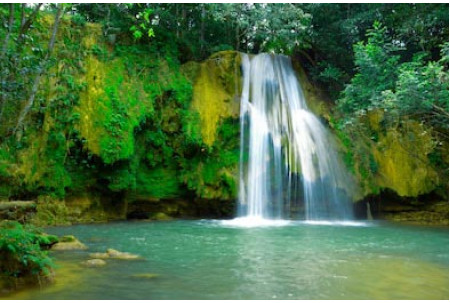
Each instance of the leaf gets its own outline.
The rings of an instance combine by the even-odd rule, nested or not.
[[[133,35],[136,40],[140,39],[142,36],[143,35],[141,31],[139,30],[135,30],[137,31],[134,31]]]
[[[11,244],[9,244],[8,243],[7,248],[10,252],[15,253],[17,250],[15,246]]]
[[[153,28],[150,28],[148,31],[148,36],[149,38],[154,37],[155,37],[154,31]]]

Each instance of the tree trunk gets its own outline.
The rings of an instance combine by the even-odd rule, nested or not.
[[[20,141],[22,136],[23,130],[22,128],[23,122],[29,111],[33,105],[35,97],[37,93],[39,86],[41,77],[45,70],[47,66],[47,62],[51,55],[54,47],[56,36],[63,11],[63,7],[60,3],[58,5],[52,30],[52,34],[49,42],[47,52],[45,56],[41,62],[39,66],[38,72],[33,82],[32,89],[26,104],[19,116],[17,124],[14,130],[16,137],[17,141]]]
[[[20,24],[20,28],[22,28],[25,23],[26,18],[25,17],[25,13],[26,3],[23,3],[21,7],[21,15]]]
[[[21,23],[21,26],[19,32],[18,38],[17,40],[18,52],[20,52],[25,38],[25,36],[31,26],[39,11],[41,6],[42,6],[42,3],[39,3],[34,9],[30,16],[29,17],[25,19],[24,8],[22,6],[23,12]]]

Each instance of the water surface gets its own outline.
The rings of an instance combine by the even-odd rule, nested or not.
[[[449,271],[449,239],[448,228],[441,228],[397,225],[381,223],[339,225],[292,222],[251,228],[221,221],[202,220],[196,221],[144,222],[127,222],[52,228],[47,231],[58,235],[73,234],[89,246],[89,251],[77,252],[51,253],[58,260],[57,281],[54,285],[41,289],[30,290],[14,295],[11,299],[250,299],[448,299]],[[104,252],[108,247],[141,255],[145,259],[132,261],[108,260],[105,267],[92,269],[81,266],[80,262],[86,260],[90,252]],[[158,274],[156,278],[149,279],[132,277],[144,273]]]

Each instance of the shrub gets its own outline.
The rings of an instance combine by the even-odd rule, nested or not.
[[[51,273],[51,269],[53,265],[52,260],[42,248],[57,241],[56,237],[43,234],[41,231],[32,226],[24,226],[17,222],[13,221],[5,221],[0,224],[0,278],[4,285],[8,289],[16,289],[22,284],[28,285],[31,284],[41,284],[42,281],[48,281]]]

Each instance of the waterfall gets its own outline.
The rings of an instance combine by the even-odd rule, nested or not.
[[[242,90],[240,122],[241,128],[240,177],[239,208],[239,216],[255,219],[298,219],[303,218],[307,220],[353,220],[352,206],[348,195],[348,188],[352,182],[339,160],[333,139],[325,127],[313,113],[309,111],[300,85],[291,64],[290,58],[282,55],[261,54],[251,57],[243,53],[242,58],[243,86]]]

